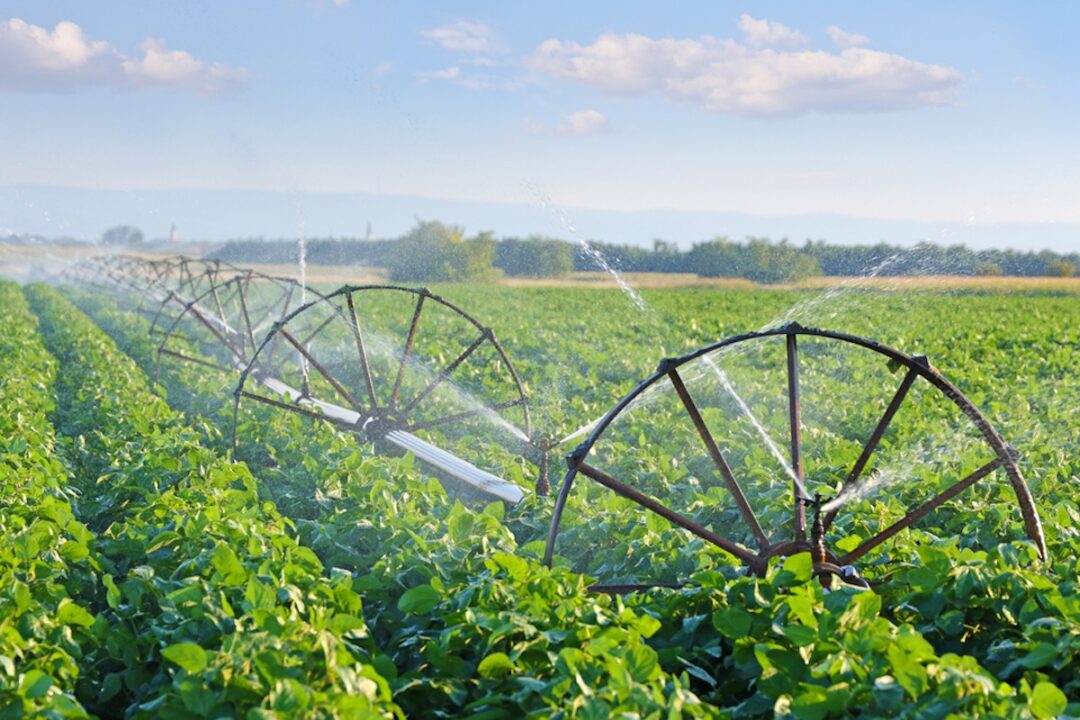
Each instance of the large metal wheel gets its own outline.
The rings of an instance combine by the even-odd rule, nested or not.
[[[237,415],[242,401],[250,401],[332,424],[382,447],[387,440],[422,459],[451,466],[482,449],[514,448],[518,455],[530,447],[531,421],[524,386],[494,332],[457,306],[425,289],[383,285],[347,286],[300,307],[275,324],[256,349],[240,378],[235,395],[233,445],[237,448]],[[503,480],[491,476],[482,481],[498,491]],[[519,500],[520,490],[505,488],[504,499]],[[436,452],[451,447],[457,454]],[[471,478],[471,469],[457,475]]]
[[[150,290],[148,294],[152,301],[144,312],[150,319],[151,324],[150,331],[151,337],[158,338],[182,315],[186,313],[193,302],[204,300],[213,300],[213,309],[217,310],[216,288],[231,278],[253,272],[218,260],[205,260],[177,257],[149,263],[153,276],[149,283]]]
[[[1027,536],[1045,560],[1047,551],[1040,521],[1029,490],[1017,466],[1016,455],[982,413],[963,393],[931,366],[925,357],[912,356],[858,336],[789,324],[779,328],[729,338],[682,357],[662,360],[657,370],[632,390],[597,423],[588,438],[567,457],[568,471],[557,495],[546,545],[545,562],[550,565],[555,558],[568,501],[580,475],[607,488],[645,510],[733,556],[760,575],[773,557],[811,551],[818,574],[842,574],[846,579],[859,580],[853,567],[902,531],[944,507],[965,491],[1001,471],[1012,487]],[[766,347],[768,362],[758,359],[758,370],[777,364],[775,381],[786,375],[786,407],[780,406],[781,387],[772,387],[777,401],[773,405],[772,416],[786,415],[786,437],[782,438],[790,465],[779,491],[786,494],[787,517],[776,527],[761,520],[758,499],[745,493],[745,482],[731,466],[726,448],[715,439],[707,407],[700,405],[684,376],[692,367],[716,370],[715,359],[751,346]],[[974,426],[973,436],[987,457],[976,466],[946,473],[901,515],[874,526],[873,519],[863,522],[861,534],[845,536],[840,548],[832,528],[844,505],[837,500],[856,495],[895,417],[914,386],[921,392],[955,409]],[[887,403],[880,399],[873,412],[881,412],[875,423],[848,430],[848,434],[865,438],[847,471],[835,469],[811,484],[805,476],[805,431],[800,394],[800,366],[806,371],[826,346],[839,344],[848,351],[868,351],[879,357],[879,367],[904,373]],[[734,508],[720,516],[697,499],[694,510],[676,509],[647,490],[665,487],[663,482],[619,475],[621,460],[641,450],[640,442],[664,443],[664,438],[645,438],[648,423],[641,424],[641,440],[615,445],[615,450],[601,454],[597,449],[625,413],[654,397],[670,397],[672,412],[684,413],[684,424],[700,445],[695,450],[686,445],[683,455],[670,461],[684,468],[694,465],[689,456],[698,452],[709,460],[694,466],[694,483],[710,475]],[[821,499],[815,491],[824,488],[838,495],[832,503]],[[800,360],[800,339],[813,346],[810,357]],[[917,481],[904,484],[905,496],[921,491]],[[834,439],[815,433],[814,440],[836,446]],[[780,516],[774,511],[769,517],[775,524]],[[589,549],[578,547],[575,552],[588,554]],[[636,587],[622,582],[616,589]],[[641,584],[651,586],[666,584],[659,581]],[[598,467],[598,460],[605,462],[612,467]],[[808,510],[813,513],[813,523],[808,523]]]
[[[239,375],[250,363],[261,342],[277,323],[306,301],[306,297],[323,298],[323,293],[305,287],[292,278],[273,277],[249,270],[211,283],[209,276],[202,278],[191,276],[187,282],[190,287],[198,289],[200,281],[209,285],[184,304],[177,313],[172,306],[180,295],[175,295],[166,303],[171,307],[160,312],[155,320],[161,324],[153,333],[162,337],[157,352],[157,374],[160,378],[161,363],[167,359],[195,364],[229,374]]]

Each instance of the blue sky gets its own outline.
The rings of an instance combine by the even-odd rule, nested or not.
[[[1,186],[52,185],[132,191],[179,188],[276,190],[291,193],[365,193],[573,208],[625,211],[658,208],[776,216],[811,213],[965,224],[1080,222],[1080,117],[1074,28],[1080,24],[1080,4],[910,3],[898,8],[876,3],[427,3],[297,0],[286,2],[9,2],[0,13]]]

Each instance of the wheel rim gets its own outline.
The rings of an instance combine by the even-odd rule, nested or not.
[[[234,450],[237,444],[237,416],[241,400],[249,400],[308,417],[323,419],[366,440],[376,440],[395,430],[411,433],[442,432],[454,424],[485,420],[488,413],[517,413],[509,424],[524,447],[531,442],[531,420],[524,385],[494,332],[458,306],[424,288],[383,285],[347,286],[298,308],[276,323],[259,345],[241,376],[235,393],[233,435]],[[482,362],[497,380],[490,396],[478,398],[480,405],[452,412],[438,402],[458,390],[459,375]],[[457,346],[445,348],[445,357],[421,366],[421,340],[450,317],[457,318]],[[366,306],[393,296],[399,321],[396,336],[387,341],[383,324],[377,332],[373,325],[375,312],[365,313]],[[295,381],[284,380],[286,386],[300,391],[299,398],[288,401],[272,396],[258,380],[290,373]],[[328,361],[324,347],[337,348],[340,352]],[[335,412],[335,407],[349,411],[349,417]],[[441,323],[426,317],[437,312]],[[307,364],[306,377],[296,367]],[[292,359],[283,366],[281,358],[286,354]],[[325,345],[321,349],[317,344],[326,335]]]
[[[920,356],[912,356],[859,336],[790,324],[779,328],[731,337],[684,356],[661,361],[657,370],[633,389],[597,423],[587,438],[567,458],[568,469],[555,501],[545,552],[545,563],[552,564],[567,502],[579,473],[731,555],[758,574],[764,572],[771,557],[816,549],[807,534],[806,492],[792,482],[791,505],[794,533],[779,541],[771,541],[720,448],[716,444],[694,398],[681,377],[679,369],[720,350],[752,341],[782,340],[786,351],[788,446],[793,476],[805,487],[799,376],[799,337],[806,337],[848,344],[871,351],[906,370],[883,413],[862,446],[860,454],[844,480],[841,493],[857,487],[868,464],[912,386],[921,380],[946,399],[976,426],[984,444],[993,452],[993,459],[919,505],[909,508],[904,516],[863,540],[858,546],[841,552],[827,546],[818,561],[819,567],[851,565],[893,537],[999,469],[1003,470],[1017,498],[1027,537],[1033,541],[1041,558],[1046,559],[1046,547],[1041,524],[1029,490],[1017,466],[1015,454],[978,408],[967,397]],[[615,421],[639,399],[662,383],[670,383],[699,436],[701,442],[753,539],[753,543],[742,543],[709,528],[636,488],[631,478],[620,478],[590,464],[587,458]],[[819,514],[823,535],[827,534],[839,512],[839,507]]]

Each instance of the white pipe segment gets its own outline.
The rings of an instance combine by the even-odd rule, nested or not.
[[[408,432],[395,430],[386,434],[385,439],[401,449],[411,453],[422,461],[449,475],[498,498],[516,504],[525,497],[524,490],[518,485],[500,478]],[[325,401],[301,397],[301,392],[276,378],[259,377],[260,382],[274,392],[302,405],[317,407],[326,415],[355,425],[361,418],[360,413]]]

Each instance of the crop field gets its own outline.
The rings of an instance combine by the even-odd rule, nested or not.
[[[303,289],[313,310],[282,318],[273,286],[249,291],[250,346],[235,347],[181,304],[166,312],[126,291],[0,282],[0,629],[0,714],[4,717],[575,717],[796,717],[1080,717],[1080,296],[1068,285],[1021,288],[862,284],[774,289],[743,285],[645,288],[639,301],[615,289],[574,286],[444,285],[420,300],[404,291],[332,295],[334,282]],[[705,532],[694,533],[579,472],[567,487],[564,456],[589,437],[596,422],[669,357],[681,357],[722,339],[793,322],[865,337],[925,360],[962,392],[1008,444],[1041,522],[1047,558],[1024,516],[1021,497],[977,422],[930,382],[914,380],[857,482],[844,482],[905,376],[904,367],[869,349],[815,335],[799,337],[801,461],[791,458],[790,356],[783,333],[721,348],[680,365],[678,372],[755,516],[750,520],[666,375],[593,437],[587,464],[672,508]],[[312,397],[410,410],[406,430],[525,490],[522,501],[504,502],[433,471],[412,453],[403,453],[301,403]],[[867,582],[821,576],[810,552],[777,553],[756,572],[705,536],[720,535],[741,547],[778,544],[797,533],[793,464],[806,488],[835,512],[827,536]],[[879,543],[873,538],[915,508],[989,467],[989,471]],[[273,370],[280,387],[304,388],[300,401],[266,388],[276,357],[304,360]],[[550,495],[536,492],[541,455],[548,448]],[[552,516],[566,486],[561,522],[549,546]]]

